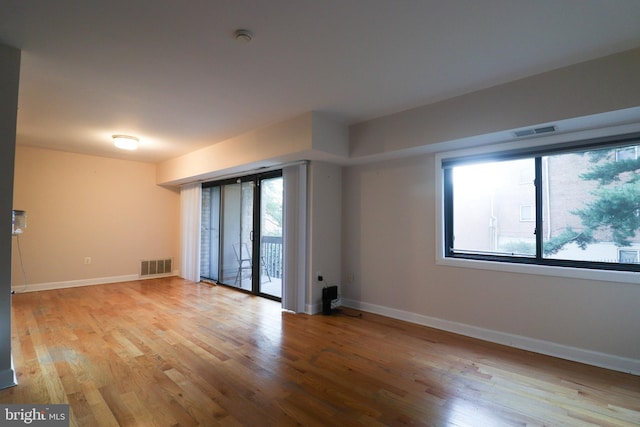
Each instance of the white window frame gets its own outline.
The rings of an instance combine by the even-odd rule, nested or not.
[[[534,222],[535,220],[535,216],[534,207],[531,205],[520,205],[520,219],[519,217],[520,222]],[[529,213],[529,217],[525,218],[523,215],[523,210],[524,208],[528,208]]]
[[[623,252],[634,252],[635,254],[635,262],[637,263],[639,259],[640,251],[636,249],[625,249],[619,248],[618,251],[618,257],[619,261],[622,257],[621,254]]]
[[[638,155],[638,148],[636,147],[626,147],[628,148],[620,149],[616,150],[616,156],[615,154],[616,160],[616,161],[620,161],[620,152],[627,149],[632,148],[634,149],[634,151],[633,155],[634,159],[637,159]]]

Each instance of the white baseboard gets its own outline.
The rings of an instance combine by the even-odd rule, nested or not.
[[[140,277],[140,274],[135,274],[86,279],[74,280],[70,281],[52,282],[32,284],[28,284],[25,286],[20,286],[20,285],[12,287],[12,291],[16,293],[22,293],[58,289],[78,287],[105,284],[152,279],[162,277],[178,276],[178,271],[174,271],[173,273],[159,275]]]
[[[633,374],[640,375],[640,360],[622,357],[537,339],[474,326],[419,314],[349,299],[342,298],[342,306],[357,309],[442,330],[491,342],[577,362]]]
[[[305,309],[305,314],[314,315],[320,313],[322,310],[322,306],[321,302],[316,304],[306,304]]]

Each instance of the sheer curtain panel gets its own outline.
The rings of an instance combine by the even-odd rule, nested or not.
[[[284,255],[284,268],[282,305],[284,309],[296,312],[305,312],[307,273],[308,236],[307,217],[307,163],[299,165],[294,165],[283,168],[284,202],[284,229],[283,233]]]
[[[193,183],[182,186],[180,191],[181,209],[181,276],[186,279],[196,282],[200,282],[200,225],[201,203],[201,183]]]

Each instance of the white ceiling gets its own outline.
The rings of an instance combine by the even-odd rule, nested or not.
[[[347,125],[422,105],[560,67],[640,46],[640,0],[206,0],[3,0],[0,9],[0,42],[22,49],[17,143],[110,157],[157,162],[311,110],[328,112]],[[137,152],[122,152],[112,147],[111,134],[135,134],[143,140]],[[237,42],[232,35],[237,28],[248,28],[256,35],[251,43]]]

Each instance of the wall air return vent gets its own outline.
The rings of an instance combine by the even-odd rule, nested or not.
[[[140,277],[146,277],[161,276],[172,275],[173,258],[164,258],[162,259],[148,260],[142,260],[140,264]]]
[[[551,126],[544,126],[544,127],[524,129],[515,131],[514,134],[517,137],[524,137],[538,135],[548,133],[556,132],[557,128],[553,125]]]

